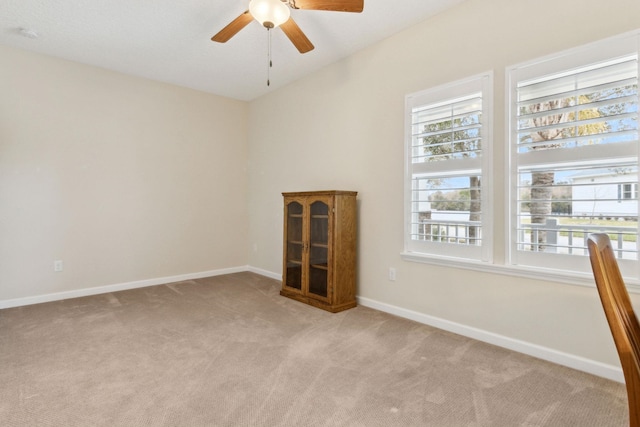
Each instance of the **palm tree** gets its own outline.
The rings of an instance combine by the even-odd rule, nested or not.
[[[567,111],[566,107],[583,105],[597,101],[604,93],[595,93],[588,95],[581,95],[577,97],[567,97],[529,105],[521,113],[535,115],[529,121],[529,127],[540,130],[525,134],[521,140],[531,143],[531,150],[545,150],[559,147],[561,142],[553,143],[552,141],[575,136],[595,135],[608,131],[608,124],[604,122],[576,125],[577,122],[602,116],[598,108],[588,108],[579,110],[576,115],[575,110]],[[555,179],[555,171],[533,171],[531,175],[530,201],[531,224],[545,224],[552,211],[553,186]],[[532,244],[532,250],[544,251],[547,243],[547,232],[543,229],[539,229],[535,244]],[[539,114],[548,110],[551,114]],[[554,115],[552,111],[563,111]]]
[[[533,171],[531,177],[530,212],[532,224],[545,224],[547,217],[552,213],[552,188],[555,178],[555,173],[552,171]],[[553,144],[547,142],[563,137],[565,128],[552,126],[567,122],[570,118],[570,114],[564,113],[541,116],[531,119],[532,125],[536,128],[542,127],[547,129],[530,133],[530,139],[533,144],[532,149],[536,150],[553,148]],[[528,112],[532,114],[538,113],[544,111],[549,111],[568,106],[568,100],[554,100],[543,103],[535,104],[531,105]],[[537,235],[537,245],[531,245],[539,251],[544,251],[545,246],[547,239],[546,230],[540,229]]]

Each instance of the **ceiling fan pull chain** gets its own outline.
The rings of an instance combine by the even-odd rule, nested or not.
[[[268,59],[267,80],[267,86],[270,86],[270,70],[272,66],[271,51],[271,35],[270,28],[267,28],[268,38]]]

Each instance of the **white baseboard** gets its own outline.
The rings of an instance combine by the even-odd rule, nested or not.
[[[101,294],[164,284],[183,281],[248,271],[250,270],[249,266],[236,267],[179,275],[135,281],[117,284],[66,291],[28,297],[5,300],[0,300],[0,309],[16,307],[80,297]]]
[[[358,296],[358,303],[363,306],[371,308],[444,330],[481,341],[571,368],[615,381],[624,383],[623,373],[620,367],[606,364],[523,341],[518,340],[465,325],[406,309]]]
[[[465,325],[410,310],[362,297],[358,297],[358,303],[363,306],[371,308],[464,336],[495,345],[595,375],[619,382],[624,382],[622,371],[619,367],[602,363],[530,343],[514,339]],[[283,279],[280,274],[249,266],[236,267],[136,281],[90,288],[59,292],[29,297],[4,300],[0,300],[0,309],[9,308],[100,294],[177,282],[248,271],[278,280]]]
[[[282,275],[280,274],[261,269],[255,267],[249,266],[248,271],[264,276],[281,281],[282,279]]]

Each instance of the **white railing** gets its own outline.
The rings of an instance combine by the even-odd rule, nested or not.
[[[559,224],[557,218],[547,219],[546,224],[520,224],[518,231],[518,250],[540,251],[579,255],[588,255],[587,242],[588,235],[592,233],[607,233],[610,237],[617,259],[637,259],[637,227],[631,227],[599,225],[594,224],[576,225]],[[546,238],[542,235],[546,233]]]
[[[593,224],[575,225],[559,224],[556,218],[546,220],[546,224],[521,224],[518,228],[518,249],[525,251],[536,251],[577,255],[588,255],[587,242],[588,235],[592,233],[607,233],[610,237],[616,256],[621,259],[636,259],[638,250],[637,243],[637,227],[632,227],[597,225]],[[480,245],[482,240],[482,232],[481,221],[466,221],[421,219],[415,225],[414,239],[426,241],[441,242],[469,245]],[[470,231],[475,227],[475,235]]]
[[[449,220],[445,221],[439,220],[420,220],[417,224],[417,232],[414,237],[418,240],[425,240],[429,241],[473,245],[480,245],[482,238],[482,229],[480,221],[461,221]]]

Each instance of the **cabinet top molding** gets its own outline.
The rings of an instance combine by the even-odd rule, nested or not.
[[[294,192],[283,192],[281,195],[290,197],[293,196],[301,196],[324,195],[349,195],[356,196],[357,192],[353,191],[331,190],[326,190],[322,191],[316,191]]]

